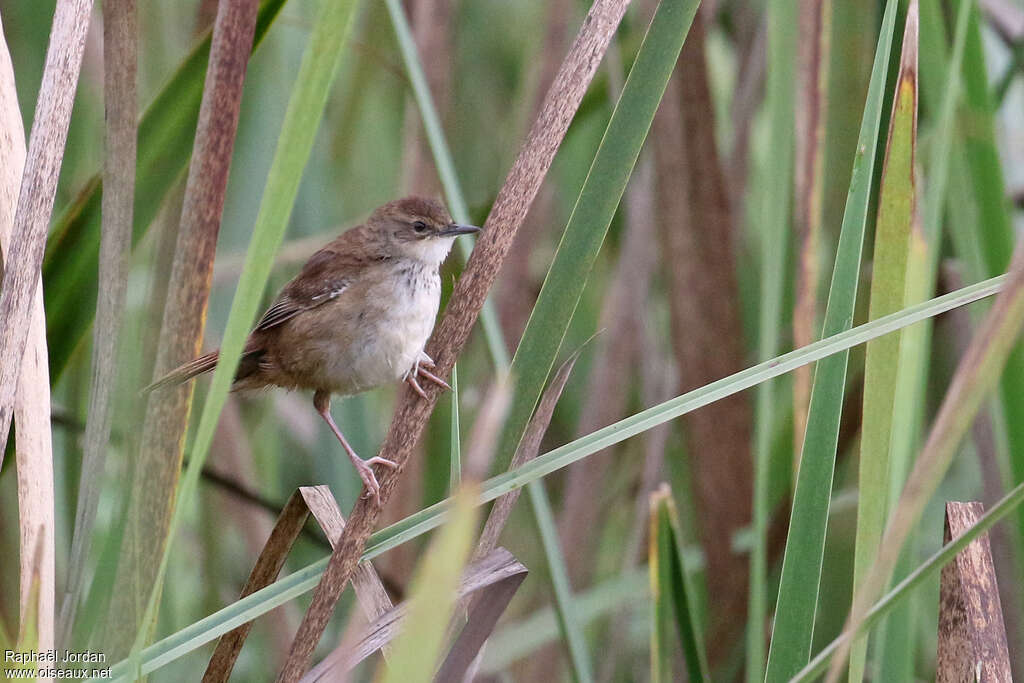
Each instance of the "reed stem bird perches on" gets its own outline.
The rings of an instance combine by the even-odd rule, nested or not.
[[[446,382],[431,371],[435,363],[423,352],[436,320],[441,292],[439,269],[457,236],[479,231],[477,227],[456,224],[442,204],[431,199],[410,196],[378,207],[364,224],[348,230],[312,256],[296,277],[287,284],[247,338],[231,391],[255,390],[271,386],[314,391],[314,406],[341,444],[373,498],[379,501],[379,485],[371,465],[395,467],[395,463],[377,456],[364,461],[353,450],[334,421],[329,410],[331,394],[352,395],[397,380],[407,381],[422,398],[426,396],[418,381],[420,377],[450,390]],[[147,391],[182,383],[217,366],[219,351],[210,352],[179,367],[147,387]]]

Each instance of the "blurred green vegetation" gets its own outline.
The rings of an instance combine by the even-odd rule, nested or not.
[[[635,171],[622,201],[580,212],[592,225],[570,221],[617,102],[657,3],[634,1],[585,97],[491,296],[512,355],[569,224],[595,240],[579,269],[553,275],[579,304],[533,320],[527,338],[545,342],[543,358],[515,357],[533,371],[527,404],[539,395],[551,364],[583,347],[541,446],[541,454],[696,387],[680,383],[679,336],[713,323],[702,319],[675,320],[675,303],[722,295],[721,289],[674,286],[675,253],[666,245],[668,230],[729,243],[735,296],[724,295],[740,321],[741,370],[791,348],[799,242],[791,150],[780,153],[773,144],[797,144],[796,112],[799,81],[765,91],[771,73],[801,74],[793,49],[765,49],[769,12],[815,3],[707,1],[700,10],[707,43],[703,52],[720,164],[686,168],[676,183],[682,196],[702,177],[719,173],[731,198],[731,233],[708,235],[706,215],[678,225],[663,218],[664,183]],[[562,470],[538,482],[550,499],[570,583],[574,620],[596,680],[644,680],[650,676],[652,594],[637,573],[646,563],[649,492],[667,481],[680,517],[671,529],[694,590],[685,597],[694,623],[704,624],[712,680],[733,680],[764,665],[767,643],[746,658],[747,575],[735,580],[738,605],[708,591],[706,517],[720,513],[698,505],[696,469],[714,461],[716,444],[694,445],[687,417],[656,426],[591,457],[609,459],[580,527],[567,523],[568,478]],[[907,305],[1004,272],[1022,219],[1019,197],[1024,183],[1024,79],[1017,72],[1024,34],[1007,43],[995,14],[972,7],[952,122],[941,126],[957,7],[964,1],[921,0],[920,107],[915,163],[919,202],[938,179],[936,149],[949,156],[949,190],[923,213],[938,270],[937,284],[896,297]],[[580,0],[407,0],[406,7],[471,220],[482,224],[537,111],[543,94],[590,5]],[[363,1],[332,88],[264,301],[296,274],[306,256],[387,200],[412,192],[443,196],[386,4]],[[179,171],[152,164],[158,185],[132,257],[110,448],[90,562],[91,591],[79,610],[75,645],[102,649],[105,606],[113,580],[141,422],[138,390],[150,381],[169,252],[181,199]],[[322,0],[286,0],[249,63],[207,317],[204,351],[220,345],[298,68]],[[360,493],[360,482],[304,394],[277,390],[229,398],[206,466],[272,505],[281,506],[299,485],[328,484],[346,514]],[[207,477],[186,511],[169,560],[154,638],[159,641],[234,603],[275,516]],[[831,0],[822,111],[822,174],[815,339],[821,333],[884,3]],[[864,355],[855,351],[832,383],[832,416],[812,429],[838,433],[831,492],[825,479],[813,523],[826,525],[818,598],[803,605],[806,634],[786,633],[814,654],[839,634],[850,605],[856,531]],[[53,397],[58,597],[67,568],[89,396],[94,270],[50,269],[44,288],[66,317],[48,320],[51,349],[63,349]],[[916,568],[941,546],[943,501],[980,499],[991,505],[1024,477],[1022,357],[1019,350],[927,507],[896,578]],[[712,541],[745,558],[752,548],[763,554],[763,575],[752,583],[759,606],[774,618],[788,521],[795,446],[792,382],[766,383],[749,423],[758,425],[757,483],[737,480],[714,496],[724,508],[752,496],[761,522]],[[555,600],[546,552],[525,500],[516,507],[501,541],[530,571],[486,651],[483,670],[514,680],[567,680],[580,674],[550,613]],[[55,236],[103,163],[102,17],[95,8],[53,214]],[[139,2],[139,112],[160,94],[201,39],[199,22],[215,1]],[[936,320],[923,357],[920,384],[904,436],[918,451],[965,346],[990,305],[980,303]],[[0,0],[26,131],[31,127],[54,0]],[[450,407],[441,400],[417,456],[384,516],[390,525],[449,495]],[[258,620],[236,666],[235,680],[265,680],[279,668],[310,597],[306,592]],[[463,475],[490,472],[492,462],[472,462],[466,448],[497,374],[479,325],[457,366]],[[1024,602],[1024,516],[1009,516],[992,536],[1012,658],[1024,662],[1021,606]],[[860,258],[844,255],[848,304],[827,329],[828,334],[867,321],[880,156],[857,191],[867,235]],[[385,437],[394,405],[394,386],[335,401],[333,415],[357,452],[372,455]],[[904,664],[917,680],[935,678],[937,576],[913,588]],[[396,603],[404,598],[428,540],[424,534],[375,558],[374,564]],[[0,552],[0,633],[18,634],[18,553]],[[0,473],[0,547],[15,549],[19,533],[13,457]],[[196,680],[203,674],[212,645],[160,667],[153,681]],[[299,538],[282,574],[305,570],[328,552],[312,533]],[[317,653],[334,650],[357,606],[347,591]],[[192,144],[184,98],[167,114],[179,157]],[[873,635],[868,641],[867,671],[893,671],[892,656]],[[649,222],[650,258],[627,256],[635,221]],[[895,75],[891,69],[882,97],[878,149],[884,153]],[[502,472],[531,409],[523,404],[496,465]],[[655,125],[636,163],[652,165],[665,150]],[[662,633],[658,655],[662,664],[682,655],[682,645]],[[614,395],[616,413],[590,430],[581,426]],[[210,384],[199,379],[186,455]],[[899,59],[907,2],[902,1],[890,50]],[[590,182],[615,190],[623,161]],[[441,273],[447,292],[463,265],[454,254]],[[619,363],[616,384],[594,384],[606,363]],[[622,307],[634,286],[648,292],[639,308]],[[899,490],[896,483],[871,495],[883,507]],[[997,77],[1011,74],[1002,100],[992,96]],[[1024,9],[1016,0],[991,0],[1019,17]],[[378,660],[371,657],[356,678],[370,681]],[[796,25],[781,28],[802,55]],[[57,262],[82,262],[77,252],[56,254]],[[704,358],[720,351],[708,346],[693,353]]]

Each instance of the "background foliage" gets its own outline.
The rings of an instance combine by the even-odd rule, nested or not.
[[[581,350],[540,448],[541,454],[761,361],[851,327],[1006,271],[1024,211],[1023,8],[1017,0],[888,2],[836,0],[703,1],[656,114],[653,107],[667,72],[654,51],[637,57],[658,2],[634,0],[564,140],[492,294],[494,328],[477,330],[459,361],[457,404],[442,399],[421,447],[384,515],[389,525],[444,499],[453,490],[452,454],[461,452],[462,477],[478,479],[504,471],[552,366]],[[786,679],[839,634],[851,604],[859,504],[889,518],[960,360],[991,304],[981,302],[930,319],[890,344],[886,362],[902,366],[880,386],[866,370],[863,346],[819,364],[820,375],[790,374],[672,420],[622,424],[636,438],[570,444],[590,456],[529,483],[530,496],[516,507],[500,542],[531,570],[485,650],[480,672],[514,680],[637,680],[684,669],[682,652],[705,647],[712,680]],[[412,192],[446,196],[454,211],[481,225],[590,3],[575,1],[408,0],[403,6],[413,34],[395,30],[395,7],[371,0],[354,4],[356,13],[263,299],[272,295],[314,250],[388,200]],[[98,511],[72,643],[102,650],[128,504],[142,416],[137,390],[150,381],[205,61],[201,37],[216,13],[217,0],[138,3],[140,129],[135,231],[114,392],[112,433],[99,488]],[[151,641],[160,641],[233,603],[280,507],[300,484],[328,484],[346,512],[361,484],[303,394],[275,391],[227,400],[196,497],[188,500],[168,563]],[[58,598],[68,569],[91,384],[91,328],[100,222],[96,180],[104,159],[102,12],[95,8],[58,188],[44,273],[51,358]],[[324,0],[264,1],[245,87],[213,274],[203,349],[215,348],[224,333],[299,66]],[[895,571],[901,580],[940,548],[945,500],[983,500],[988,508],[1024,478],[1024,362],[1018,348],[930,499]],[[935,677],[937,574],[915,583],[882,629],[900,641],[870,635],[859,665],[881,681]],[[26,130],[30,129],[55,0],[0,0]],[[1024,516],[1011,515],[991,531],[1012,662],[1023,663]],[[237,680],[260,680],[279,669],[308,600],[307,593],[259,619],[236,667]],[[335,402],[334,416],[358,453],[375,453],[388,427],[396,391],[390,387]],[[921,14],[913,85],[920,90],[916,129],[899,119],[888,140],[908,12]],[[373,561],[395,603],[402,601],[428,544],[425,534],[388,550]],[[18,553],[0,552],[0,636],[19,633]],[[800,457],[835,471],[808,484],[819,500],[804,507],[797,488],[793,528],[824,528],[824,540],[786,537]],[[19,532],[14,458],[0,470],[0,548],[17,548]],[[896,462],[875,488],[858,490],[863,434],[889,444]],[[672,526],[650,556],[648,495],[670,483]],[[159,668],[152,680],[195,680],[207,665],[210,644]],[[329,549],[311,529],[297,541],[283,573],[307,572]],[[914,221],[902,233],[875,223],[888,192],[911,199]],[[876,281],[877,233],[908,249],[906,269]],[[653,606],[647,558],[660,558],[656,576],[685,587],[685,599]],[[787,587],[782,555],[821,580],[816,600]],[[356,609],[349,590],[317,653],[334,649]],[[861,424],[863,393],[894,405],[881,423]],[[797,626],[769,637],[777,605]],[[199,380],[191,413],[195,428],[210,382]],[[447,291],[465,259],[455,253],[442,270]],[[433,115],[416,86],[428,85],[440,126],[421,124]],[[543,306],[545,278],[563,299]],[[513,390],[499,381],[512,357]],[[666,634],[675,614],[685,637]],[[367,680],[377,668],[373,658],[357,674]]]

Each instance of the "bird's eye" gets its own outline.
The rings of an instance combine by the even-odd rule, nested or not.
[[[413,222],[413,229],[418,233],[422,233],[426,231],[428,227],[424,221],[418,221]]]

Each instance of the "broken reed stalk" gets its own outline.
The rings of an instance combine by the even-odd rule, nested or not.
[[[28,338],[32,301],[40,280],[41,266],[82,58],[93,0],[60,0],[56,6],[39,94],[37,101],[15,218],[11,245],[0,285],[0,466],[3,460],[13,413],[13,403]]]
[[[940,683],[973,680],[1010,682],[1012,679],[1006,629],[1004,625],[998,584],[989,542],[989,532],[976,538],[941,570],[936,680]],[[946,510],[944,545],[972,528],[984,514],[984,505],[979,502],[947,502]]]
[[[252,45],[258,7],[258,0],[234,0],[220,3],[213,31],[209,63],[180,222],[180,226],[161,329],[154,378],[199,354],[212,278],[213,263],[237,127],[244,80]],[[125,545],[133,550],[121,557],[110,612],[110,623],[119,625],[111,633],[110,651],[116,655],[126,652],[136,634],[145,604],[138,591],[147,596],[158,572],[172,514],[193,387],[185,385],[150,396],[143,425],[144,443],[135,466]]]
[[[436,361],[441,377],[447,376],[464,345],[521,224],[548,170],[584,94],[629,4],[629,0],[595,0],[550,89],[539,114],[495,201],[476,246],[461,277],[456,283],[449,305],[428,347],[428,352]],[[333,554],[295,637],[288,659],[277,680],[292,683],[302,676],[380,514],[380,508],[366,499],[360,499],[355,505],[341,543]],[[399,464],[396,470],[384,472],[381,481],[381,507],[387,503],[432,411],[439,392],[434,386],[426,388],[428,399],[417,399],[407,388],[402,390],[395,416],[379,455]]]

